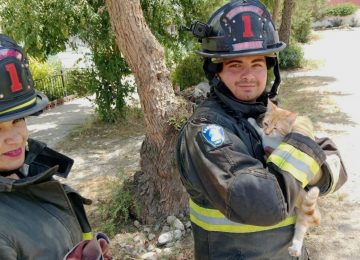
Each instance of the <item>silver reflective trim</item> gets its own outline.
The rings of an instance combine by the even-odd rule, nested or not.
[[[306,174],[307,178],[307,180],[311,180],[314,176],[310,167],[306,164],[300,160],[292,156],[292,154],[286,151],[282,151],[282,150],[277,149],[272,153],[282,158],[288,163],[292,165],[300,171]]]

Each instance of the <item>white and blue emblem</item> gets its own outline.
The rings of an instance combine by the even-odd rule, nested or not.
[[[214,147],[217,147],[224,143],[225,137],[225,136],[223,128],[221,126],[215,125],[212,124],[212,125],[203,126],[202,128],[202,132],[203,136],[208,143]]]

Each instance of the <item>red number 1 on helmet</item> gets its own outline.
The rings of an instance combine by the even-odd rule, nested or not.
[[[254,36],[251,25],[251,19],[249,15],[244,15],[246,16],[242,16],[242,20],[244,25],[244,29],[243,36],[245,38],[252,38]]]
[[[13,93],[18,91],[22,90],[22,85],[19,80],[18,74],[17,73],[16,68],[14,63],[12,63],[5,65],[5,68],[8,73],[9,72],[10,77],[12,85],[11,86],[11,90]]]

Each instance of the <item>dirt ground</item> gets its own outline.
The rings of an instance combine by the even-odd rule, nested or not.
[[[360,44],[360,29],[344,29],[315,32],[316,40],[304,46],[305,57],[317,65],[309,70],[300,70],[283,73],[284,83],[281,90],[280,100],[284,105],[301,113],[308,114],[316,124],[319,134],[325,134],[331,137],[339,147],[348,171],[349,180],[339,192],[320,199],[320,209],[322,213],[322,220],[321,225],[310,230],[306,238],[306,242],[311,258],[315,260],[350,259],[360,259],[360,193],[358,189],[360,182],[359,168],[356,162],[360,153],[360,114],[357,109],[360,93],[356,77],[360,72],[355,62],[360,61],[360,53],[357,48]],[[105,197],[109,195],[109,184],[120,174],[125,178],[132,175],[139,167],[139,151],[143,137],[144,124],[135,120],[126,125],[117,125],[113,126],[89,123],[74,132],[62,143],[58,147],[75,160],[74,169],[69,178],[68,182],[77,188],[86,196],[94,200],[95,206],[102,202]],[[136,251],[135,247],[142,247],[146,241],[131,238],[141,236],[143,231],[120,230],[114,250],[122,253],[115,259],[138,259],[135,254],[131,255],[130,250]],[[177,246],[178,250],[166,259],[191,259],[191,235],[187,235]],[[120,246],[122,240],[128,247]]]

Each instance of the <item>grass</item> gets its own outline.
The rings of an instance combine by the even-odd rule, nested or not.
[[[109,123],[103,122],[96,118],[93,118],[86,122],[81,126],[73,130],[57,148],[65,152],[71,151],[80,147],[84,148],[88,145],[90,140],[104,140],[102,141],[110,140],[116,138],[126,138],[145,134],[145,129],[146,127],[144,119],[143,114],[140,108],[128,108],[125,112],[125,116],[119,119],[114,123]]]

